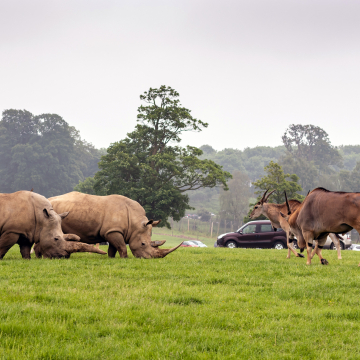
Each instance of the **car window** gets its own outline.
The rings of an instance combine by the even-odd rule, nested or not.
[[[272,231],[272,227],[271,224],[262,224],[260,227],[260,232],[270,232]]]
[[[256,224],[251,224],[242,229],[243,234],[248,234],[257,232],[256,231]]]

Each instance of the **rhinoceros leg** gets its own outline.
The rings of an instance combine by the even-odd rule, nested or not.
[[[113,248],[115,248],[119,253],[121,258],[128,258],[126,245],[123,237],[120,233],[116,232],[113,232],[108,234],[105,237],[106,241],[109,242],[109,246],[108,255],[110,257],[115,257],[116,251],[114,252]]]
[[[31,255],[30,255],[32,244],[28,239],[22,236],[19,237],[18,243],[20,248],[20,252],[22,256],[23,259],[31,259]]]
[[[12,246],[16,244],[19,238],[19,234],[13,233],[8,233],[6,232],[2,234],[0,238],[0,259],[4,259],[3,258],[7,252]]]
[[[109,242],[108,251],[108,256],[112,258],[114,258],[116,254],[117,250],[116,247],[115,247],[111,244]]]

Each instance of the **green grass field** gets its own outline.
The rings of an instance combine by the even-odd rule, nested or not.
[[[0,295],[0,359],[360,359],[360,270],[357,266],[360,259],[360,252],[343,251],[343,260],[337,260],[335,251],[323,251],[331,265],[321,266],[316,258],[312,266],[305,266],[305,259],[298,258],[286,259],[286,251],[268,250],[181,248],[164,259],[144,260],[131,257],[125,260],[87,253],[73,254],[69,260],[22,260],[16,245],[0,263],[1,290]]]

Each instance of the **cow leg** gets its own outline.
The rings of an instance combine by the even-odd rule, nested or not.
[[[17,243],[18,240],[20,235],[15,233],[3,233],[0,237],[0,260],[3,259],[3,258],[10,248]]]
[[[307,254],[307,265],[311,265],[311,259],[312,245],[314,238],[313,234],[310,232],[305,232],[307,233],[303,233],[303,236],[306,244]]]
[[[300,254],[294,249],[293,244],[293,240],[292,238],[290,242],[290,236],[287,236],[287,241],[288,253],[287,258],[290,258],[291,254],[292,251],[296,257],[305,257],[301,254]]]
[[[315,240],[315,247],[312,252],[311,255],[311,259],[314,257],[315,253],[318,254],[317,249],[318,251],[318,242],[319,241]]]
[[[329,236],[334,244],[335,244],[337,251],[338,259],[342,259],[341,254],[341,249],[340,242],[336,235],[332,233],[330,233]]]
[[[324,237],[317,240],[316,253],[319,257],[320,261],[322,265],[328,265],[328,261],[324,258],[322,256],[322,249],[327,240],[327,236],[324,236]]]
[[[302,255],[297,253],[293,246],[294,233],[293,235],[290,231],[290,227],[287,221],[281,217],[280,218],[280,224],[282,229],[286,232],[287,240],[288,253],[287,256],[288,260],[291,256],[291,252],[293,252],[296,257],[305,257]]]
[[[105,237],[106,241],[109,242],[109,246],[108,255],[110,257],[114,257],[116,252],[116,250],[114,254],[114,249],[110,247],[113,246],[119,253],[121,258],[128,258],[126,245],[123,237],[121,233],[117,232],[113,232],[108,234]]]
[[[289,237],[290,237],[288,232],[286,233],[287,237],[287,241],[288,253],[286,258],[289,259],[290,259],[291,255],[292,242],[289,241]]]
[[[320,261],[322,265],[328,265],[328,261],[324,258],[322,257],[322,253],[321,253],[323,246],[319,246],[321,245],[317,246],[316,251],[316,253],[319,257]]]

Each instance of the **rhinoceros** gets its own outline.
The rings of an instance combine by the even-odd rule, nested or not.
[[[62,228],[65,233],[70,233],[78,235],[82,241],[91,244],[105,241],[109,243],[108,254],[109,257],[115,257],[117,250],[122,258],[127,258],[127,252],[126,244],[128,244],[134,256],[140,258],[162,258],[178,248],[181,244],[171,249],[160,249],[159,246],[163,245],[166,241],[151,241],[151,234],[152,228],[158,225],[160,220],[156,221],[150,220],[145,216],[145,210],[139,203],[128,198],[120,195],[97,196],[76,192],[72,192],[66,194],[50,198],[48,198],[56,212],[70,211],[70,214],[66,217],[62,223]]]
[[[69,257],[72,252],[81,251],[90,251],[105,254],[106,253],[87,244],[77,243],[69,240],[80,241],[79,237],[73,234],[64,235],[61,226],[61,220],[67,216],[68,212],[59,215],[54,211],[50,202],[44,197],[36,193],[29,191],[20,191],[10,194],[0,194],[0,259],[2,259],[7,252],[14,244],[18,243],[20,247],[20,251],[23,258],[30,259],[30,253],[31,247],[35,242],[38,249],[45,257],[52,258]]]

